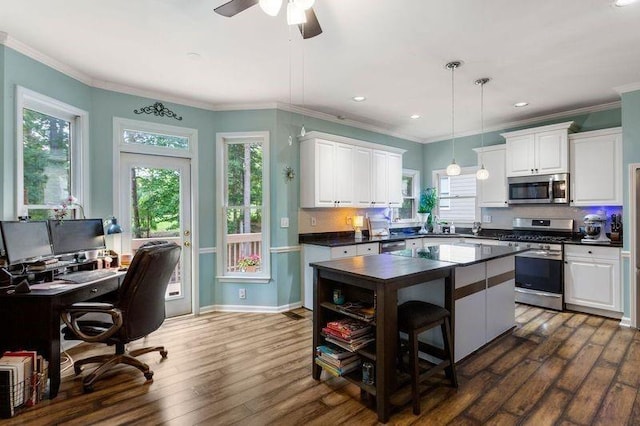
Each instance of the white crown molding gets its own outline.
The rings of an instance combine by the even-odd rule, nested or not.
[[[17,40],[3,31],[0,35],[0,43],[32,59],[58,71],[87,85],[91,85],[92,79],[90,76],[39,51]]]
[[[565,118],[574,116],[608,110],[621,107],[621,100],[607,103],[560,112],[523,120],[503,123],[489,127],[485,127],[484,131],[487,133],[497,131],[503,131],[507,129],[534,124],[554,119]],[[423,143],[430,143],[443,141],[451,139],[449,135],[431,138],[423,140]],[[479,134],[482,132],[478,129],[457,134],[456,133],[456,138],[464,137]]]
[[[636,83],[632,83],[620,86],[614,87],[613,90],[617,92],[617,93],[621,95],[625,93],[637,91],[640,91],[640,82],[634,82]]]

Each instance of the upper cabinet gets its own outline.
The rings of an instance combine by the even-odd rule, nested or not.
[[[484,164],[486,169],[489,173],[489,178],[485,180],[477,180],[477,187],[478,207],[508,207],[506,171],[505,169],[506,163],[506,144],[501,144],[480,148],[475,148],[478,158],[478,167]]]
[[[622,155],[622,131],[620,127],[606,129],[569,135],[570,152],[571,192],[570,190],[571,205],[577,206],[610,205],[622,205],[623,160]]]
[[[569,157],[568,134],[578,129],[573,121],[500,134],[506,139],[506,177],[546,174],[565,173],[569,172]]]
[[[301,208],[328,207],[368,207],[401,206],[402,202],[401,184],[402,180],[402,158],[403,150],[343,137],[316,132],[310,132],[300,139],[300,166]]]

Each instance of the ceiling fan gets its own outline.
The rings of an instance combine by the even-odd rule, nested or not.
[[[308,39],[323,33],[312,6],[315,0],[287,0],[287,21],[289,25],[297,25],[304,39]],[[269,15],[276,16],[280,10],[283,0],[232,0],[214,9],[215,12],[223,16],[231,17],[259,3],[263,11]]]

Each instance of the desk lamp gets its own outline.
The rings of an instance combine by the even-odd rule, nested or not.
[[[121,242],[120,236],[115,234],[119,234],[123,233],[123,229],[121,225],[119,225],[116,218],[112,216],[111,218],[106,221],[108,224],[106,231],[107,235],[113,235],[113,245],[114,251],[118,252],[118,256],[122,251]]]

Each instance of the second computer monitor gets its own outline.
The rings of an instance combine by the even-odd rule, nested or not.
[[[42,221],[27,222],[9,221],[1,221],[0,226],[8,262],[11,265],[36,261],[42,258],[51,257],[52,251],[46,222]]]
[[[105,248],[105,243],[103,223],[102,219],[80,219],[78,220],[66,220],[62,221],[54,220],[49,220],[49,228],[54,255],[73,254],[89,250],[97,250]]]

